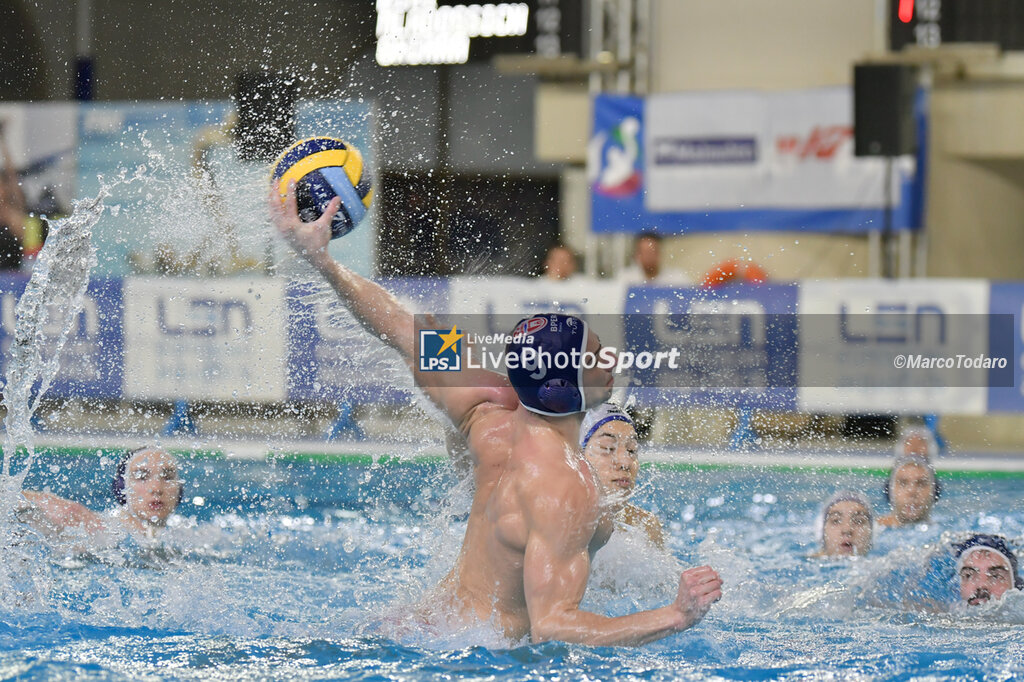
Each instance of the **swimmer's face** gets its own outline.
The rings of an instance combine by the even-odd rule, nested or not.
[[[145,450],[132,457],[126,469],[125,480],[125,492],[129,512],[147,524],[158,526],[164,526],[167,519],[177,506],[182,483],[179,479],[177,464],[173,456],[160,450]]]
[[[827,511],[824,522],[823,543],[823,553],[828,556],[844,556],[865,555],[872,545],[872,528],[870,514],[860,503],[850,500],[836,502]]]
[[[624,497],[630,493],[635,486],[639,468],[638,457],[638,444],[635,430],[629,423],[619,420],[612,420],[602,425],[589,440],[584,450],[584,454],[594,470],[605,493]]]
[[[913,463],[903,465],[893,476],[890,487],[890,498],[893,510],[898,520],[902,523],[913,523],[927,520],[934,502],[934,481],[930,473],[924,466]]]
[[[987,602],[991,599],[999,599],[1009,590],[1013,588],[1013,578],[1008,559],[998,552],[987,550],[978,550],[971,553],[964,562],[960,572],[960,595],[962,600],[973,606]]]
[[[584,382],[584,392],[587,406],[597,405],[606,401],[610,397],[614,383],[614,374],[612,369],[603,369],[596,366],[592,368],[584,368],[583,378]],[[586,350],[597,358],[597,362],[603,362],[599,355],[602,345],[598,336],[592,332],[589,332]]]
[[[917,434],[908,436],[904,441],[903,446],[903,454],[907,456],[929,457],[929,443],[926,438]]]

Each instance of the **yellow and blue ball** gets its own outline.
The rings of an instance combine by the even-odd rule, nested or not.
[[[341,207],[331,223],[332,239],[346,235],[363,219],[370,205],[373,193],[372,181],[359,150],[343,140],[327,137],[311,137],[297,142],[283,152],[273,166],[272,179],[280,182],[280,189],[283,202],[290,182],[295,182],[299,217],[308,223],[318,219],[335,196],[341,198]]]

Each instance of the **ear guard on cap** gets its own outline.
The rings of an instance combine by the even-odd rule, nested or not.
[[[582,388],[583,376],[582,355],[586,349],[588,326],[583,320],[569,315],[553,313],[522,319],[512,333],[512,341],[506,345],[506,355],[517,357],[520,361],[508,369],[508,377],[524,407],[532,412],[547,416],[559,416],[585,411],[586,405]]]
[[[559,414],[573,413],[582,411],[583,398],[580,389],[575,386],[564,378],[554,378],[541,385],[537,393],[539,402],[550,411]]]

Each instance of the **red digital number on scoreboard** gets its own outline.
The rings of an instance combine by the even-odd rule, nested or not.
[[[899,0],[898,11],[898,17],[902,23],[910,23],[913,18],[914,0]]]

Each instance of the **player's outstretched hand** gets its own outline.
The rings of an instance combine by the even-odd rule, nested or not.
[[[297,254],[303,257],[316,267],[328,258],[327,249],[331,236],[331,221],[340,208],[341,202],[338,197],[333,198],[321,216],[314,222],[303,222],[298,214],[295,183],[289,183],[284,202],[281,201],[279,182],[274,182],[268,198],[269,209],[272,221],[276,228]]]
[[[716,571],[709,566],[701,566],[683,572],[680,577],[677,597],[673,605],[679,612],[681,616],[681,623],[680,630],[686,629],[696,624],[706,615],[712,604],[719,600],[722,595],[722,580]]]

